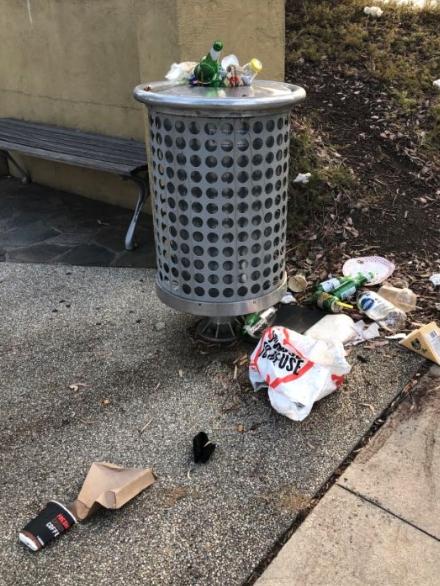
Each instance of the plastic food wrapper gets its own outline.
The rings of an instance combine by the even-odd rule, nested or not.
[[[354,328],[355,323],[350,316],[341,313],[339,314],[328,314],[310,328],[305,333],[306,335],[318,340],[329,341],[339,341],[343,344],[347,342],[356,336],[356,332]]]
[[[309,183],[311,177],[311,173],[309,172],[307,173],[298,173],[294,180],[293,181],[294,183],[298,183],[305,184]]]
[[[152,469],[126,468],[111,463],[101,462],[94,462],[91,466],[76,500],[69,508],[78,520],[82,521],[91,515],[99,505],[108,509],[119,509],[143,490],[153,484],[156,480]]]
[[[344,376],[352,370],[346,359],[342,343],[317,340],[280,326],[274,326],[266,330],[251,357],[249,372],[251,382],[255,390],[267,388],[271,404],[274,409],[292,420],[301,421],[309,415],[314,403],[336,390],[343,381]]]
[[[375,322],[368,325],[361,319],[353,324],[352,329],[353,327],[354,337],[348,344],[354,346],[367,341],[371,340],[380,336],[379,325]]]
[[[343,275],[347,277],[356,277],[359,273],[364,275],[371,274],[371,276],[365,284],[368,285],[376,285],[381,283],[391,276],[395,269],[394,263],[383,257],[377,256],[367,256],[348,259],[343,266]]]
[[[221,64],[222,69],[226,71],[228,67],[236,67],[238,68],[240,66],[239,61],[236,55],[232,54],[226,56],[222,59]]]
[[[165,77],[168,81],[181,82],[189,79],[194,69],[197,64],[196,62],[183,62],[179,63],[174,63],[170,66],[170,70],[168,72]]]
[[[440,365],[440,329],[435,322],[431,322],[412,332],[400,342],[403,346],[421,355],[439,365]]]
[[[376,18],[380,18],[383,14],[383,10],[380,7],[376,6],[368,6],[364,7],[364,13],[369,16]]]
[[[440,286],[440,273],[435,273],[431,275],[429,279],[434,286]]]
[[[407,287],[404,288],[392,286],[391,284],[386,283],[378,290],[378,294],[392,303],[398,308],[405,312],[410,312],[415,310],[417,306],[417,295]]]

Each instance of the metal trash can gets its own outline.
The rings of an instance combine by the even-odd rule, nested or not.
[[[154,221],[158,271],[156,281],[157,294],[162,301],[175,309],[193,314],[218,318],[237,316],[263,310],[279,301],[286,290],[285,251],[288,181],[289,137],[289,114],[293,105],[305,98],[305,91],[300,86],[268,81],[257,81],[250,87],[228,88],[192,87],[171,82],[158,82],[136,86],[133,96],[148,107],[150,133],[149,162],[151,189],[154,196]]]

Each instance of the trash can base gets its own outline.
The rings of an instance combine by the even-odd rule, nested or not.
[[[234,317],[262,311],[279,302],[287,290],[287,275],[284,275],[282,282],[277,288],[264,295],[254,299],[247,299],[242,301],[226,303],[210,302],[200,302],[190,301],[177,296],[161,288],[160,284],[156,281],[156,293],[161,301],[170,307],[178,311],[206,317]]]

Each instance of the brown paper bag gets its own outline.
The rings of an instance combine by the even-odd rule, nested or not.
[[[114,464],[103,462],[96,462],[92,464],[77,498],[69,508],[78,520],[82,521],[91,515],[96,509],[100,505],[108,509],[119,509],[143,490],[153,484],[156,479],[151,469],[125,468]]]

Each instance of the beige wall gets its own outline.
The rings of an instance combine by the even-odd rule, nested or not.
[[[284,0],[138,0],[138,38],[140,74],[142,81],[161,79],[172,61],[197,60],[206,54],[214,39],[222,39],[225,47],[224,54],[235,53],[243,64],[254,56],[260,58],[264,67],[262,78],[280,80],[284,79]]]
[[[142,138],[142,125],[137,105],[131,98],[131,89],[139,80],[134,0],[0,0],[0,31],[1,45],[0,68],[0,92],[1,116],[5,115],[68,126],[112,135]]]
[[[132,98],[132,88],[141,81],[162,79],[172,61],[197,60],[205,53],[215,38],[224,39],[226,52],[235,52],[243,62],[256,55],[264,62],[264,78],[282,79],[284,72],[284,0],[0,0],[0,117],[12,117],[43,122],[111,135],[143,140],[144,134],[143,109]],[[37,182],[130,207],[134,204],[136,189],[113,176],[26,157],[24,162]]]

